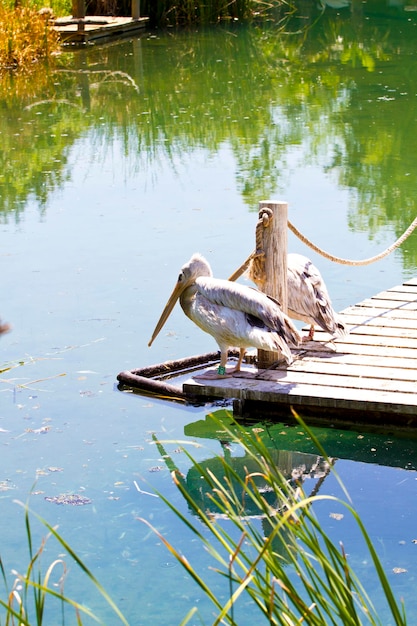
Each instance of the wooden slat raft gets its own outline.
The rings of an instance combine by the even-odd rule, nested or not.
[[[130,17],[88,16],[84,18],[70,17],[57,18],[54,24],[54,28],[59,34],[60,38],[63,43],[103,43],[115,39],[132,35],[144,29],[147,25],[149,21],[149,17],[140,17],[136,19]]]
[[[200,398],[235,398],[235,411],[241,414],[266,415],[288,413],[292,407],[302,415],[308,414],[313,416],[345,422],[391,425],[399,427],[417,426],[417,278],[400,286],[394,287],[343,311],[340,316],[350,329],[350,334],[342,340],[331,341],[328,335],[316,330],[315,339],[294,352],[295,360],[290,367],[281,366],[276,369],[258,371],[252,366],[244,366],[240,376],[220,380],[203,380],[189,379],[182,386],[186,396]]]

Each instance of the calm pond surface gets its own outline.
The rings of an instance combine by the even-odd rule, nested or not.
[[[197,541],[156,496],[137,491],[161,492],[190,516],[151,437],[154,432],[185,476],[190,472],[190,461],[179,450],[178,440],[201,462],[223,453],[221,445],[207,425],[206,415],[222,407],[188,407],[118,391],[115,378],[120,371],[214,350],[214,341],[191,323],[178,307],[150,350],[146,345],[183,263],[197,250],[209,259],[216,277],[228,277],[253,249],[258,201],[273,198],[287,200],[290,220],[317,245],[348,260],[371,257],[393,243],[417,215],[417,27],[414,6],[363,2],[327,11],[320,20],[318,8],[310,5],[303,10],[303,34],[288,36],[273,29],[224,26],[211,30],[142,34],[140,38],[106,46],[66,51],[58,60],[58,70],[41,68],[33,80],[4,78],[0,90],[0,202],[1,318],[13,324],[13,331],[1,337],[0,418],[1,556],[7,570],[24,570],[28,562],[24,515],[16,500],[26,502],[60,532],[113,597],[132,626],[178,625],[193,605],[200,609],[192,624],[212,623],[212,606],[140,518],[148,520],[196,566],[225,599],[228,587],[208,568],[212,563]],[[376,545],[398,599],[403,597],[410,624],[417,622],[416,576],[417,446],[412,438],[340,432],[333,428],[318,430],[352,499]],[[289,234],[289,250],[307,254],[322,271],[337,311],[417,275],[417,238],[413,234],[400,249],[378,263],[363,267],[336,265],[315,254]],[[344,545],[362,581],[368,586],[385,626],[391,623],[382,600],[374,590],[374,572],[351,518],[324,504],[317,512],[330,535]],[[65,587],[67,594],[89,606],[106,625],[118,621],[72,563]],[[271,447],[314,455],[297,428],[278,424],[270,434]],[[243,596],[235,612],[238,626],[260,623],[256,610]],[[92,501],[84,506],[57,506],[53,498],[75,493]],[[336,479],[328,475],[319,493],[342,495]],[[63,549],[50,542],[43,556],[44,569]],[[32,525],[37,542],[46,530],[35,520]],[[231,455],[241,457],[239,446],[232,446]],[[69,610],[65,624],[77,623]]]

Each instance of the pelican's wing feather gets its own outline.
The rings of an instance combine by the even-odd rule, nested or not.
[[[249,323],[253,326],[259,326],[263,324],[266,328],[275,331],[296,346],[300,341],[300,336],[296,328],[288,317],[281,310],[276,300],[253,288],[226,280],[203,277],[198,277],[196,281],[198,291],[214,304],[226,307],[232,310],[239,311],[247,315]]]
[[[308,258],[297,254],[288,254],[288,306],[290,314],[294,313],[294,317],[301,319],[311,324],[316,324],[324,330],[334,335],[341,335],[346,334],[347,330],[338,318],[334,310],[324,281],[319,271]]]

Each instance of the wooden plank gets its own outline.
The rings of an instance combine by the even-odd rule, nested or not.
[[[371,392],[367,389],[361,389],[345,387],[327,387],[318,385],[279,383],[270,381],[254,380],[232,378],[213,381],[203,385],[198,381],[188,380],[183,384],[184,391],[188,394],[197,396],[201,395],[211,397],[236,398],[245,400],[302,405],[309,407],[343,408],[343,409],[391,413],[416,414],[415,394],[399,393],[387,391]]]
[[[319,352],[315,353],[310,353],[303,358],[302,363],[304,363],[306,368],[311,368],[310,364],[319,363],[323,364],[324,368],[340,364],[344,364],[348,366],[363,367],[374,367],[381,370],[381,376],[385,376],[387,369],[392,377],[408,379],[413,375],[417,381],[417,355],[413,358],[405,359],[401,357],[388,357],[384,355],[374,356],[376,355],[361,354],[333,353]],[[299,362],[295,361],[291,367],[296,367]]]
[[[417,377],[417,358],[414,362],[414,366],[411,368],[382,366],[381,360],[375,363],[359,363],[356,358],[355,361],[350,363],[345,360],[338,362],[333,359],[327,360],[318,359],[320,360],[303,359],[302,361],[295,361],[291,367],[292,371],[299,371],[323,375],[330,374],[338,376],[354,377],[366,379],[388,379],[392,381],[411,381],[415,384]],[[405,360],[396,360],[402,364]],[[414,388],[410,391],[414,392]]]
[[[359,343],[362,345],[377,346],[383,346],[386,348],[400,348],[417,350],[417,339],[413,338],[383,334],[379,337],[377,333],[373,334],[363,333],[355,330],[355,332],[350,331],[350,334],[334,343],[338,350],[348,350],[347,346],[355,345]]]
[[[416,390],[415,380],[407,380],[401,379],[393,380],[387,376],[375,377],[366,376],[365,369],[361,375],[349,374],[346,368],[341,367],[339,373],[332,373],[328,374],[318,369],[315,373],[306,368],[295,368],[291,367],[289,370],[283,371],[276,370],[268,371],[260,378],[258,376],[257,380],[269,380],[276,383],[290,385],[309,385],[332,389],[337,387],[366,390],[378,392],[385,391],[414,394]]]
[[[354,337],[366,335],[366,336],[383,337],[388,337],[402,339],[400,338],[409,339],[417,339],[417,328],[406,328],[400,323],[396,325],[380,325],[376,322],[372,323],[361,323],[348,325],[350,335]]]
[[[398,376],[395,381],[387,374],[387,370],[381,371],[379,376],[375,375],[378,368],[351,366],[350,368],[345,364],[333,364],[333,369],[327,368],[319,362],[314,362],[297,361],[289,369],[260,370],[258,374],[254,368],[246,368],[229,380],[230,386],[234,385],[235,379],[247,382],[266,381],[279,385],[292,386],[300,386],[305,385],[318,386],[323,389],[328,388],[327,394],[332,394],[334,389],[338,387],[346,389],[358,389],[379,392],[397,392],[407,394],[416,394],[415,377],[408,376],[402,377]]]
[[[417,284],[408,284],[404,284],[395,286],[388,289],[387,292],[394,292],[415,293],[417,296]]]
[[[386,326],[392,326],[398,328],[417,328],[417,318],[414,312],[401,309],[398,311],[392,311],[392,310],[381,312],[381,309],[368,308],[364,307],[354,308],[344,311],[340,318],[349,326],[355,326],[358,324],[364,324]]]
[[[407,359],[416,359],[416,351],[414,348],[394,347],[390,347],[389,353],[384,345],[373,345],[369,343],[361,343],[341,344],[336,344],[337,350],[334,350],[334,354],[368,355],[378,357],[393,357]],[[309,347],[308,354],[313,353],[320,354],[323,350],[323,345]],[[329,344],[326,344],[327,350],[329,349]],[[294,351],[295,355],[300,351]]]
[[[389,292],[391,291],[386,291],[378,294],[369,299],[372,301],[379,300],[383,301],[403,303],[405,304],[411,302],[417,302],[417,293],[408,293],[395,291]],[[387,306],[387,303],[384,304]]]

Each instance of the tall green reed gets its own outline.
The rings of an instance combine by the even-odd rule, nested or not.
[[[42,565],[42,558],[47,544],[53,536],[70,558],[84,573],[94,589],[99,592],[105,602],[112,610],[117,623],[121,623],[128,626],[128,622],[104,588],[93,574],[58,532],[57,527],[52,527],[41,517],[29,509],[27,505],[19,504],[24,508],[25,516],[25,526],[28,551],[28,564],[23,574],[14,569],[10,570],[12,582],[9,581],[10,576],[6,565],[0,555],[0,571],[4,589],[0,591],[0,606],[4,611],[4,616],[0,618],[0,626],[51,626],[51,614],[55,615],[53,622],[56,626],[60,623],[65,625],[65,613],[66,607],[73,608],[77,626],[82,626],[84,616],[100,623],[99,618],[86,606],[66,595],[64,588],[68,571],[68,567],[64,558],[60,556],[48,564],[45,570]],[[30,515],[41,522],[48,532],[41,542],[39,547],[35,549],[30,519]],[[60,622],[56,616],[60,614]]]
[[[375,608],[373,599],[377,593],[384,598],[391,623],[401,626],[407,624],[404,606],[397,601],[372,541],[345,490],[345,499],[320,494],[306,495],[301,484],[290,484],[277,467],[271,454],[256,432],[248,434],[246,430],[235,425],[233,432],[219,421],[218,425],[228,439],[242,447],[248,463],[244,473],[237,471],[228,457],[218,457],[222,470],[215,473],[206,465],[200,464],[187,452],[185,452],[201,477],[200,491],[205,493],[204,506],[183,477],[167,460],[174,482],[199,522],[192,521],[160,493],[166,503],[218,564],[215,571],[226,580],[230,595],[225,602],[190,562],[157,529],[153,529],[165,546],[213,603],[217,614],[212,624],[236,624],[235,612],[239,602],[249,599],[257,608],[266,623],[286,626],[303,623],[313,626],[334,625],[355,626],[366,624],[383,626],[384,622]],[[368,552],[378,582],[372,589],[372,593],[367,590],[349,562],[343,544],[336,545],[320,525],[314,509],[322,502],[336,503],[343,506],[356,523]],[[318,452],[327,460],[328,468],[338,479],[332,463],[311,430],[300,420],[301,425],[316,444]],[[182,623],[187,624],[198,609],[194,606]],[[255,508],[259,511],[257,516],[247,515]],[[259,518],[263,520],[259,530]]]

